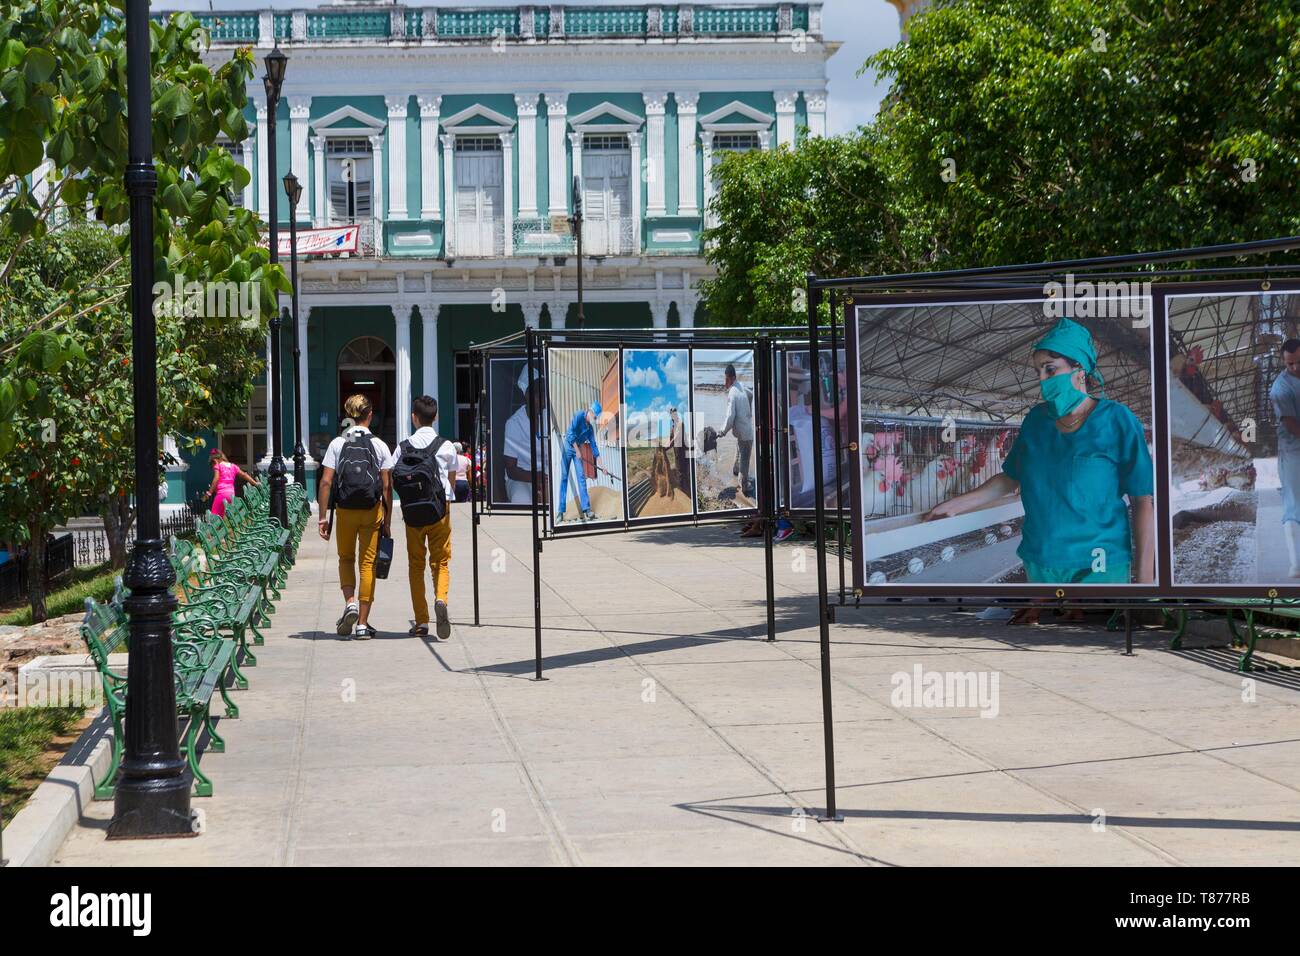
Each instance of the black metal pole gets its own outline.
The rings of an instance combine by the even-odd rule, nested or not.
[[[288,527],[286,500],[286,471],[284,466],[282,437],[283,425],[281,362],[281,309],[277,305],[270,327],[271,368],[267,371],[272,407],[272,449],[269,470],[269,516],[283,527]],[[268,103],[267,140],[268,212],[269,226],[269,262],[274,265],[278,263],[278,208],[276,131],[279,96],[279,89],[274,87],[268,74],[264,79]]]
[[[535,680],[543,680],[542,661],[540,558],[542,549],[538,525],[539,490],[538,471],[538,433],[540,414],[537,406],[540,402],[533,399],[532,390],[536,381],[535,331],[530,327],[525,332],[527,365],[525,399],[529,407],[530,437],[530,478],[532,490],[531,522],[532,526],[535,654]]]
[[[1132,639],[1133,635],[1132,616],[1132,611],[1126,608],[1124,612],[1125,624],[1125,656],[1133,656],[1133,652]]]
[[[480,626],[480,589],[478,547],[478,531],[479,517],[477,507],[478,495],[475,469],[479,444],[479,390],[475,389],[471,409],[471,420],[473,424],[470,437],[471,443],[469,451],[470,470],[467,479],[470,497],[473,598],[474,626]],[[482,375],[483,366],[481,353],[470,351],[470,373],[472,382],[476,366],[479,371],[480,387],[483,380]]]
[[[302,431],[302,403],[300,373],[301,337],[299,322],[299,286],[297,272],[297,248],[296,225],[298,196],[290,196],[290,238],[291,266],[293,341],[294,430],[295,442],[293,457],[294,465],[294,481],[306,490],[305,453]],[[310,496],[304,495],[304,501],[309,508]]]
[[[838,569],[839,604],[845,603],[845,549],[847,536],[845,527],[842,490],[843,484],[841,461],[844,448],[841,443],[841,430],[838,351],[837,332],[837,308],[838,304],[836,295],[833,290],[829,296],[831,328],[831,347],[832,385],[834,398],[833,425],[833,446],[835,452],[836,512],[836,530],[838,558]]]
[[[756,379],[756,392],[759,409],[758,461],[759,511],[764,533],[765,567],[765,589],[768,642],[776,641],[773,526],[774,522],[772,466],[772,448],[774,441],[771,425],[771,408],[772,352],[770,339],[762,337],[758,340]]]
[[[124,756],[115,792],[114,816],[106,834],[109,839],[196,835],[191,819],[190,782],[179,748],[172,651],[171,614],[177,603],[170,590],[176,579],[160,538],[156,325],[152,308],[154,269],[153,197],[157,180],[152,154],[151,65],[148,0],[126,0],[125,9],[129,159],[124,181],[130,204],[130,237],[134,437],[137,519],[137,536],[122,579],[131,592],[124,603],[130,627]]]
[[[822,444],[820,438],[821,405],[820,396],[820,384],[814,378],[812,392],[812,419],[818,432],[813,443],[813,464],[815,476],[815,521],[821,680],[826,782],[826,819],[837,820],[835,785],[832,700],[827,582],[825,560],[824,493]],[[821,290],[811,272],[807,278],[807,296],[810,374],[815,376],[819,373],[818,327]]]
[[[576,243],[577,277],[577,305],[576,320],[577,326],[580,330],[585,327],[583,284],[583,250],[582,229],[584,217],[583,212],[581,177],[575,174],[572,190],[573,214],[572,220]]]

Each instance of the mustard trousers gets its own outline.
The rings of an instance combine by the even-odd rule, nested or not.
[[[443,520],[424,526],[406,526],[406,538],[409,578],[413,612],[417,624],[427,624],[431,620],[426,596],[424,568],[426,551],[436,599],[446,602],[449,589],[450,578],[449,569],[451,554],[451,513],[449,509]]]

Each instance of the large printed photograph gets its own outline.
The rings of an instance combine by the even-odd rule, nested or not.
[[[621,440],[620,406],[622,402],[619,350],[607,349],[551,347],[546,352],[546,384],[549,400],[548,416],[550,453],[548,483],[552,524],[557,531],[588,525],[624,521],[624,479]]]
[[[1170,474],[1169,507],[1172,541],[1172,581],[1175,587],[1218,585],[1295,585],[1300,577],[1300,292],[1169,294],[1164,298],[1169,362],[1168,393]]]
[[[841,502],[849,508],[853,461],[849,449],[851,434],[848,379],[845,349],[837,349],[833,357],[829,348],[819,351],[817,375],[809,374],[810,353],[807,349],[785,351],[782,379],[784,390],[786,435],[782,503],[790,509],[798,511],[815,509],[816,497],[815,440],[821,443],[824,506],[835,509]],[[814,425],[813,410],[813,388],[820,390],[820,418]],[[838,495],[836,488],[837,473],[840,487]]]
[[[697,507],[700,514],[730,510],[753,510],[757,508],[757,467],[755,451],[755,379],[754,352],[750,349],[696,349],[693,354],[692,400],[694,415],[693,457]]]
[[[626,468],[628,479],[628,514],[633,519],[688,515],[693,512],[692,481],[689,455],[688,424],[690,420],[690,355],[687,349],[626,349],[623,356]]]
[[[520,357],[491,357],[488,367],[488,429],[489,501],[492,506],[503,508],[526,508],[532,503],[531,468],[533,445],[529,433],[529,404],[535,405],[539,422],[544,420],[544,384],[538,368],[534,367],[531,384],[528,379],[526,358]],[[545,454],[546,429],[542,424],[536,444],[537,455]]]
[[[856,363],[855,425],[860,451],[854,518],[861,535],[854,555],[857,586],[1101,585],[1153,585],[1156,580],[1155,470],[1152,456],[1154,384],[1150,297],[1135,294],[1094,299],[1061,296],[899,304],[858,304],[849,330]]]

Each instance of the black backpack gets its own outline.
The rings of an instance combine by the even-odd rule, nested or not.
[[[334,486],[335,504],[337,508],[364,510],[369,509],[379,502],[382,492],[379,461],[373,447],[370,433],[358,432],[347,437],[339,454],[336,470],[337,476]]]
[[[448,440],[437,435],[426,448],[415,449],[407,439],[399,445],[397,461],[391,472],[392,487],[400,497],[404,522],[409,526],[422,527],[441,521],[447,513],[447,500],[442,478],[442,468],[436,457],[438,451]]]

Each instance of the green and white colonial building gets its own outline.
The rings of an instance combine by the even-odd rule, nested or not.
[[[820,3],[641,5],[614,8],[576,5],[456,8],[341,3],[308,9],[202,13],[215,62],[238,45],[251,45],[258,60],[276,43],[290,57],[277,116],[268,116],[260,76],[249,87],[252,136],[236,154],[253,175],[240,201],[266,215],[270,190],[292,169],[304,187],[296,218],[300,233],[349,225],[347,251],[309,255],[300,265],[301,417],[308,453],[315,461],[338,432],[342,399],[352,392],[369,392],[378,410],[375,431],[391,443],[408,435],[411,397],[426,392],[439,398],[441,432],[468,439],[471,395],[467,347],[524,328],[574,326],[578,283],[575,243],[569,226],[574,178],[582,184],[584,324],[588,327],[688,327],[708,321],[699,304],[699,282],[711,272],[701,253],[716,161],[727,151],[776,148],[826,133],[826,61],[838,46],[822,37]],[[230,423],[219,439],[228,456],[245,467],[269,464],[266,389],[260,388],[244,419]],[[285,455],[292,453],[291,334],[284,334]],[[172,478],[192,490],[208,480],[206,459]],[[267,170],[271,124],[276,130],[278,168]],[[278,200],[283,242],[290,214],[282,191]]]

